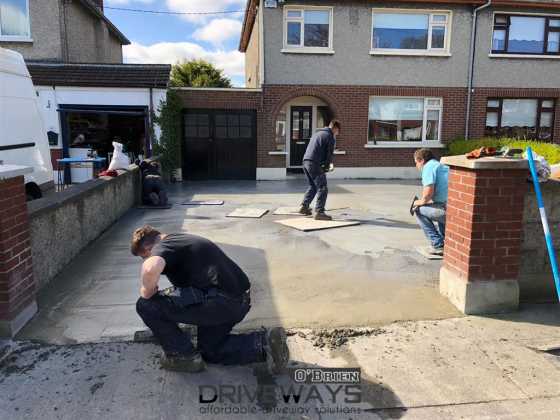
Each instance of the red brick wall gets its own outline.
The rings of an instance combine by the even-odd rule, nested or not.
[[[484,280],[517,279],[519,268],[522,224],[524,205],[524,196],[527,189],[527,170],[476,170],[452,167],[449,176],[449,190],[447,212],[444,266],[469,281]]]
[[[553,142],[560,144],[560,89],[534,89],[512,88],[477,88],[472,98],[471,122],[470,127],[470,138],[478,138],[484,136],[486,120],[486,110],[488,98],[547,98],[556,99],[556,106],[554,119]]]
[[[337,155],[335,159],[337,167],[412,167],[411,157],[416,147],[408,148],[365,148],[368,132],[369,96],[404,96],[443,97],[442,131],[441,136],[443,144],[464,134],[466,103],[466,89],[459,88],[377,86],[335,86],[313,85],[270,85],[264,87],[262,93],[257,91],[205,90],[187,90],[179,91],[186,108],[235,109],[249,109],[257,111],[257,144],[257,167],[285,167],[286,157],[282,155],[269,155],[268,152],[276,150],[274,131],[276,117],[281,108],[290,100],[303,96],[312,96],[322,99],[341,122],[343,127],[337,142],[338,149],[346,151],[347,155]],[[476,90],[473,96],[470,133],[472,138],[483,137],[486,118],[486,102],[489,97],[549,98],[557,98],[554,134],[554,141],[560,144],[560,89],[551,89],[485,88]],[[441,154],[442,150],[435,149],[435,154]]]
[[[24,178],[20,177],[0,181],[0,320],[12,320],[20,312],[35,300],[36,289],[32,271],[31,249],[28,217],[24,184]]]
[[[369,96],[404,96],[437,97],[443,98],[442,139],[445,142],[462,135],[464,131],[464,120],[466,101],[466,90],[461,88],[427,88],[405,87],[355,86],[282,86],[265,86],[264,91],[264,138],[260,139],[259,155],[258,159],[259,167],[280,167],[285,165],[285,156],[269,156],[267,152],[275,150],[274,139],[274,122],[278,112],[285,103],[295,98],[303,96],[316,96],[328,104],[336,117],[341,121],[342,129],[337,141],[337,149],[347,151],[346,155],[335,155],[336,166],[341,167],[369,167],[376,166],[399,167],[412,167],[412,154],[416,148],[379,148],[367,149],[363,146],[367,143]]]

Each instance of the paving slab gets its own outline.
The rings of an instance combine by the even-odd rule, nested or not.
[[[324,221],[316,220],[312,218],[295,218],[291,219],[277,220],[276,223],[296,229],[305,232],[309,232],[313,231],[329,229],[346,227],[359,225],[361,223],[358,221],[340,220]]]
[[[186,201],[182,203],[182,205],[191,206],[207,206],[205,205],[212,206],[220,206],[224,204],[224,200],[201,200],[203,201],[197,200],[199,201],[196,200],[192,201]]]
[[[236,209],[227,215],[227,217],[234,218],[260,218],[265,215],[268,211],[267,209],[249,208],[240,208]]]

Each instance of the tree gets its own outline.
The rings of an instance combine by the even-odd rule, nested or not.
[[[172,87],[215,87],[228,88],[232,87],[231,81],[227,76],[223,75],[223,70],[217,68],[212,64],[203,60],[192,60],[190,61],[176,64],[172,67],[170,83]]]

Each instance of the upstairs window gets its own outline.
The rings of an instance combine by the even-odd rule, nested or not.
[[[321,51],[332,50],[332,8],[328,7],[314,7],[310,8],[284,8],[284,49],[289,50],[296,50]]]
[[[28,0],[0,0],[0,39],[8,40],[22,38],[26,39],[30,38],[29,15],[29,7]]]
[[[554,115],[555,101],[552,99],[530,99],[490,98],[487,103],[486,124],[485,134],[488,136],[524,139],[536,139],[546,141],[552,141],[552,132],[554,124]]]
[[[417,53],[421,54],[438,53],[449,53],[449,37],[451,16],[450,12],[420,13],[414,11],[386,10],[388,9],[378,10],[374,9],[372,20],[372,53]]]
[[[494,17],[494,27],[492,45],[492,53],[505,54],[538,55],[560,55],[560,17],[510,15],[496,14]]]

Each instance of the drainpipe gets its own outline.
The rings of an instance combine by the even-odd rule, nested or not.
[[[478,13],[484,9],[488,8],[492,4],[492,0],[488,0],[486,4],[474,9],[472,17],[472,23],[471,36],[470,51],[469,64],[468,81],[467,104],[466,114],[465,131],[465,139],[469,139],[470,120],[471,108],[471,104],[473,89],[474,70],[475,50],[476,34]]]

